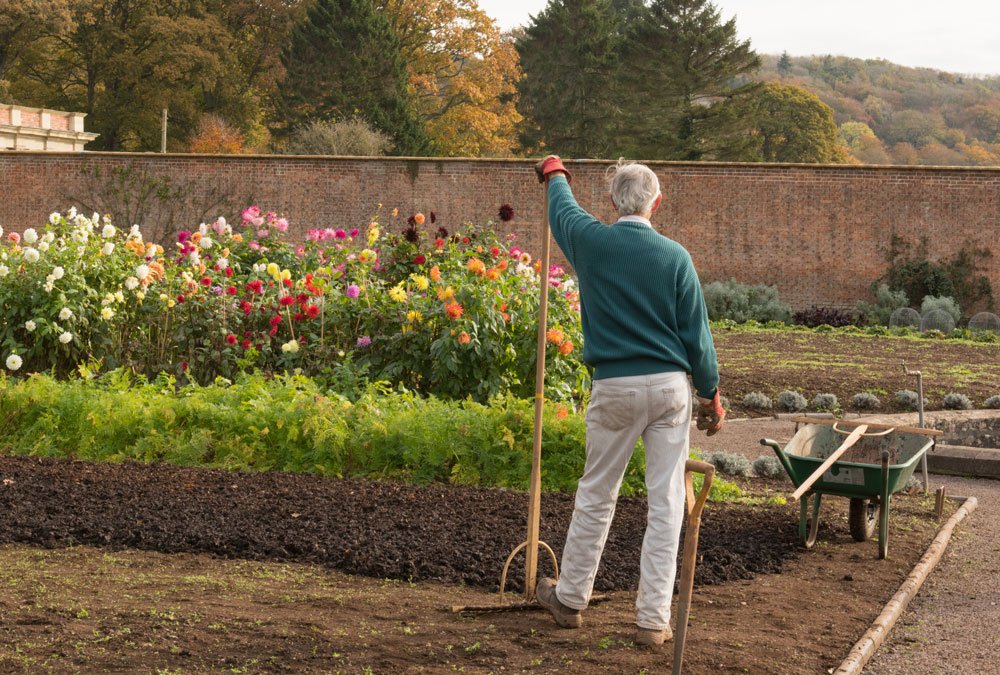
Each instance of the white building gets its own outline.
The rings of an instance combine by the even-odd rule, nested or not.
[[[86,143],[97,138],[99,134],[84,132],[84,123],[85,113],[68,112],[26,107],[8,104],[0,104],[0,150],[67,151],[83,151]]]

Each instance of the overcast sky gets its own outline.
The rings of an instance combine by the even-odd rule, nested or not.
[[[754,49],[765,54],[787,52],[792,55],[831,54],[862,58],[883,58],[902,65],[931,68],[969,75],[1000,74],[1000,0],[951,0],[947,2],[919,0],[715,0],[725,20],[736,15],[738,32],[743,39],[749,38]],[[543,10],[547,0],[478,0],[480,7],[505,29],[528,23],[529,17]]]

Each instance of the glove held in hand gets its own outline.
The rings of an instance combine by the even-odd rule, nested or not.
[[[711,436],[721,430],[726,413],[721,403],[719,390],[717,388],[713,399],[703,399],[698,397],[699,404],[697,412],[696,426],[699,430],[706,431],[707,435]]]

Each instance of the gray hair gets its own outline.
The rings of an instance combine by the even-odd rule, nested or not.
[[[658,178],[650,168],[642,164],[621,160],[609,170],[608,183],[609,190],[621,216],[643,214],[650,212],[656,199],[661,193]]]

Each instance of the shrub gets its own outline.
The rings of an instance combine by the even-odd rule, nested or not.
[[[730,400],[725,396],[720,396],[720,403],[725,411],[729,411],[731,408]]]
[[[893,290],[886,284],[880,284],[875,292],[876,298],[874,303],[858,302],[857,311],[863,316],[866,323],[873,326],[888,326],[890,318],[895,310],[909,306],[909,299],[904,291]]]
[[[821,326],[842,327],[855,324],[857,317],[855,313],[836,308],[817,307],[815,305],[806,310],[800,310],[794,314],[793,321],[796,325],[802,325],[815,328]]]
[[[831,393],[819,393],[812,399],[812,406],[816,409],[822,411],[832,411],[838,409],[839,403],[837,396]]]
[[[778,394],[775,402],[777,409],[788,412],[799,412],[805,410],[807,406],[807,401],[805,397],[796,391],[786,390]]]
[[[940,297],[928,295],[923,298],[921,305],[920,313],[922,317],[926,316],[932,311],[941,310],[947,313],[957,323],[962,319],[962,312],[957,302],[951,297]]]
[[[887,252],[888,271],[881,279],[893,288],[903,290],[912,298],[922,298],[926,296],[946,296],[955,298],[960,306],[971,306],[982,300],[992,307],[993,302],[992,287],[988,276],[982,273],[985,263],[993,254],[989,247],[978,248],[962,242],[962,247],[952,258],[933,261],[929,259],[929,241],[925,238],[916,243],[910,242],[894,234]]]
[[[725,282],[717,281],[705,285],[703,290],[710,319],[717,320],[729,319],[740,324],[753,319],[760,322],[775,321],[788,323],[792,315],[790,307],[781,302],[776,287],[764,285],[744,285],[732,279]]]
[[[986,399],[984,403],[984,407],[990,409],[1000,409],[1000,395],[993,395]]]
[[[785,474],[784,468],[778,458],[772,455],[763,455],[753,460],[752,465],[753,471],[757,476],[771,478],[780,476]]]
[[[973,405],[970,399],[966,395],[958,393],[948,393],[943,398],[942,404],[945,409],[952,410],[966,410],[971,409]]]
[[[83,362],[93,373],[125,366],[150,378],[167,371],[183,382],[211,383],[219,376],[232,380],[240,373],[298,371],[326,382],[343,382],[353,391],[361,378],[384,380],[422,394],[484,401],[506,390],[525,398],[533,393],[539,290],[544,282],[549,290],[546,396],[563,401],[583,394],[589,377],[580,357],[579,295],[574,281],[557,265],[539,276],[528,255],[490,229],[467,226],[456,232],[422,230],[423,216],[396,225],[396,233],[373,217],[364,228],[309,230],[304,244],[292,245],[282,238],[290,223],[278,215],[251,206],[233,226],[223,219],[178,234],[172,251],[145,241],[138,226],[121,232],[106,218],[90,219],[74,211],[53,214],[43,231],[26,230],[22,247],[6,237],[0,244],[0,362],[12,356],[15,375],[46,371],[67,377]]]
[[[772,400],[766,395],[759,392],[750,392],[743,397],[742,404],[744,407],[756,410],[770,410],[772,407]]]
[[[901,406],[909,410],[918,410],[920,402],[918,393],[911,390],[901,390],[896,392],[895,393],[895,401]],[[924,398],[923,403],[926,408],[929,402],[928,399]]]
[[[205,114],[200,117],[194,134],[188,142],[188,151],[192,153],[219,154],[241,154],[244,150],[245,139],[240,131],[219,115]]]
[[[370,156],[383,156],[393,148],[393,141],[390,136],[376,129],[360,118],[339,121],[314,121],[294,132],[284,150],[284,154],[319,155]]]
[[[869,392],[860,392],[851,397],[851,406],[860,410],[874,410],[880,407],[881,403],[880,399],[875,395]]]
[[[718,472],[724,475],[744,477],[751,477],[753,474],[753,468],[751,462],[745,457],[737,453],[721,452],[710,453],[704,460],[715,466]]]

